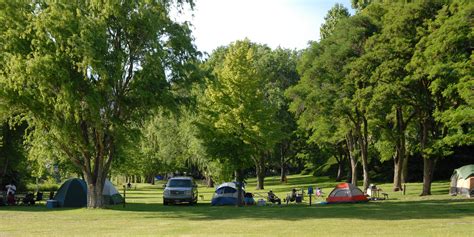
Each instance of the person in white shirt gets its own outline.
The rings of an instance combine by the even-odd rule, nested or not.
[[[12,183],[10,184],[5,186],[7,190],[7,195],[12,194],[10,195],[15,195],[16,191],[16,185],[15,187],[14,183]]]
[[[14,196],[16,191],[16,187],[14,183],[12,183],[10,184],[5,186],[7,190],[7,204],[10,205],[15,205],[15,200]]]

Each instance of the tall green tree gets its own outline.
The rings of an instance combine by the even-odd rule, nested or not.
[[[298,138],[295,133],[297,126],[294,116],[288,111],[290,100],[284,96],[285,90],[294,85],[299,81],[299,76],[297,72],[297,62],[299,58],[299,54],[296,51],[278,48],[268,53],[265,58],[266,63],[264,67],[269,78],[264,90],[268,91],[268,99],[273,105],[277,107],[277,111],[275,119],[281,128],[282,133],[278,140],[276,145],[273,150],[269,154],[269,163],[277,163],[280,169],[280,181],[286,181],[287,166],[289,161],[295,158],[295,153],[292,147],[292,141]]]
[[[333,32],[335,27],[337,23],[344,19],[349,18],[350,14],[347,8],[346,8],[341,4],[337,3],[329,10],[324,19],[326,21],[321,25],[320,30],[320,39],[324,39],[328,37]]]
[[[366,45],[366,53],[356,60],[352,72],[373,85],[368,93],[372,94],[371,98],[363,102],[368,106],[374,135],[378,135],[376,145],[383,157],[387,154],[390,146],[393,154],[389,155],[394,161],[394,173],[393,188],[396,192],[402,188],[403,167],[408,168],[402,164],[407,164],[407,154],[406,143],[407,129],[415,114],[415,109],[412,95],[418,93],[418,88],[408,87],[404,78],[410,75],[406,67],[413,55],[415,46],[419,39],[417,29],[423,26],[425,20],[434,17],[441,4],[427,3],[417,4],[394,3],[382,5],[374,3],[366,8],[365,12],[379,11],[381,14],[371,14],[382,16],[379,24],[382,29],[380,33],[369,39]],[[382,159],[389,159],[388,156]]]
[[[247,40],[238,41],[230,45],[225,54],[224,61],[214,69],[215,81],[210,80],[200,107],[203,114],[201,121],[201,132],[209,153],[218,159],[230,165],[236,170],[248,167],[250,160],[255,163],[260,188],[263,188],[263,181],[266,155],[276,143],[281,133],[280,125],[275,120],[277,106],[270,101],[266,88],[270,77],[266,74],[264,57],[271,51],[265,46],[255,44]],[[242,179],[240,172],[236,172],[236,178],[240,183]]]
[[[423,177],[423,190],[421,195],[431,195],[431,184],[437,160],[451,153],[451,148],[455,145],[466,145],[473,144],[473,101],[474,96],[473,87],[474,57],[472,53],[472,42],[474,42],[473,25],[474,7],[472,3],[455,2],[442,8],[433,20],[427,19],[427,27],[419,30],[421,38],[416,46],[414,55],[407,69],[414,74],[406,78],[408,82],[419,90],[417,98],[417,114],[416,118],[419,125],[419,150],[424,160]]]
[[[302,79],[298,84],[287,91],[287,95],[293,100],[290,109],[298,115],[298,125],[314,134],[310,138],[319,143],[330,143],[337,144],[341,141],[345,141],[351,162],[352,174],[352,182],[357,184],[357,168],[360,156],[362,162],[364,177],[364,189],[369,184],[368,161],[368,150],[369,140],[366,109],[361,102],[364,97],[363,89],[369,85],[350,73],[352,62],[364,53],[364,43],[377,29],[370,17],[363,15],[356,15],[340,22],[329,37],[318,42],[314,42],[303,54],[298,69]]]
[[[104,181],[117,154],[117,149],[124,140],[131,124],[145,117],[151,109],[160,106],[174,106],[171,85],[176,86],[182,82],[186,82],[192,65],[188,62],[193,59],[196,52],[191,41],[190,30],[187,23],[176,23],[170,15],[170,9],[188,4],[193,6],[193,2],[184,0],[166,1],[125,1],[121,2],[85,1],[20,1],[0,1],[0,44],[2,48],[0,55],[0,84],[2,95],[9,107],[20,110],[18,119],[27,121],[30,127],[39,134],[44,135],[59,148],[61,153],[80,169],[88,185],[88,208],[103,208],[102,192]]]

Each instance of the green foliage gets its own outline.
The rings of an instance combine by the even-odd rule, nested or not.
[[[270,78],[267,72],[265,57],[269,55],[270,51],[268,47],[255,44],[247,40],[235,42],[222,51],[217,51],[215,58],[211,57],[210,63],[216,62],[216,58],[225,58],[222,62],[216,63],[213,69],[215,77],[211,77],[200,105],[202,116],[199,122],[200,136],[203,140],[209,154],[224,164],[228,164],[237,169],[249,166],[249,160],[253,155],[257,155],[261,152],[272,148],[278,140],[281,134],[281,129],[275,118],[278,106],[270,97],[271,93],[267,88]]]
[[[47,192],[56,191],[60,188],[60,184],[50,182],[46,182],[38,185],[34,184],[27,184],[26,186],[26,190],[31,191],[35,191],[37,190],[43,192]],[[49,193],[43,193],[43,198],[46,199],[48,198]]]
[[[418,152],[425,158],[445,157],[449,155],[453,146],[468,145],[473,144],[472,122],[473,84],[473,70],[472,43],[473,4],[461,1],[444,2],[440,1],[417,2],[353,1],[353,5],[360,9],[356,15],[340,21],[333,29],[331,35],[313,44],[305,50],[298,65],[298,69],[302,79],[297,85],[287,90],[286,95],[293,100],[289,108],[298,117],[298,126],[310,133],[309,141],[327,149],[343,140],[349,141],[349,135],[354,134],[355,144],[359,144],[361,157],[364,158],[364,151],[376,151],[382,161],[394,158],[399,166],[405,156]],[[432,172],[428,169],[425,174]]]
[[[0,29],[0,44],[3,48],[0,54],[0,86],[5,103],[11,108],[18,110],[17,121],[27,121],[32,139],[37,139],[45,134],[57,152],[66,157],[82,170],[87,182],[92,185],[103,182],[115,157],[119,151],[118,147],[125,142],[126,134],[154,108],[160,106],[175,107],[174,96],[170,88],[172,84],[175,90],[183,83],[188,83],[193,74],[188,71],[194,68],[192,62],[196,54],[191,38],[188,23],[175,23],[168,12],[178,4],[178,9],[188,2],[193,5],[192,1],[169,1],[128,1],[119,3],[98,1],[77,2],[63,1],[51,2],[45,1],[0,2],[0,18],[3,23]]]
[[[450,153],[450,148],[455,145],[466,145],[473,144],[473,101],[473,62],[472,49],[469,45],[474,40],[472,31],[474,8],[473,3],[463,4],[454,3],[439,10],[435,19],[427,21],[427,28],[420,32],[421,38],[415,49],[414,55],[407,67],[413,75],[408,82],[421,84],[424,92],[425,103],[420,105],[424,112],[423,116],[419,120],[431,122],[432,135],[428,137],[429,141],[422,152],[428,156],[445,156]]]
[[[140,160],[140,165],[146,173],[165,173],[177,171],[187,171],[190,166],[194,165],[200,168],[203,173],[210,173],[214,171],[210,168],[211,164],[202,146],[201,142],[197,137],[197,130],[195,126],[196,117],[190,108],[183,107],[179,114],[173,114],[162,111],[158,111],[152,118],[145,123],[143,130],[143,136],[140,142],[140,150],[143,154],[143,160]]]
[[[327,38],[331,34],[335,27],[337,23],[344,19],[348,18],[350,15],[347,8],[346,8],[341,4],[337,3],[329,10],[324,19],[325,21],[326,22],[321,25],[320,32],[320,38],[323,39]]]

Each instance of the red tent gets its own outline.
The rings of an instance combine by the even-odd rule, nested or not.
[[[366,196],[364,194],[359,188],[352,184],[348,183],[339,183],[328,196],[328,198],[326,199],[328,203],[344,203],[363,202],[367,202],[368,200]]]

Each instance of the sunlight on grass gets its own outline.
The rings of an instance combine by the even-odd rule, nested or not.
[[[472,227],[474,223],[474,200],[461,197],[452,197],[447,195],[449,182],[438,182],[433,184],[433,195],[429,197],[418,197],[421,190],[421,183],[407,184],[407,194],[391,192],[391,184],[377,185],[389,194],[390,200],[370,202],[365,204],[315,205],[309,206],[305,198],[305,203],[277,206],[255,207],[211,207],[210,202],[214,189],[200,186],[199,191],[205,200],[199,199],[199,204],[195,206],[182,205],[162,206],[162,182],[155,185],[138,184],[136,189],[127,191],[127,204],[125,208],[121,205],[111,206],[104,210],[73,209],[48,209],[43,205],[31,207],[0,207],[0,236],[145,236],[318,236],[339,236],[343,235],[360,236],[372,233],[378,236],[467,236],[472,235]],[[289,177],[287,184],[280,184],[277,177],[267,177],[265,190],[255,190],[255,179],[248,180],[247,191],[264,194],[271,189],[282,198],[293,188],[321,187],[327,195],[336,183],[324,177],[295,175]],[[324,200],[317,198],[316,203]]]

